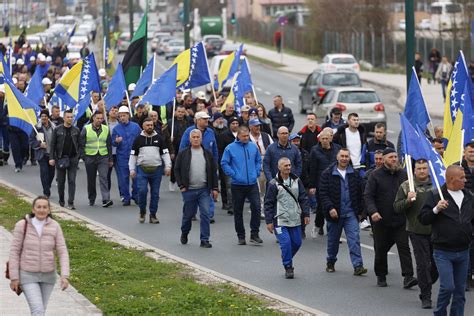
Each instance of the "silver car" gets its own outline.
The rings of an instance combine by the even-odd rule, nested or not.
[[[387,124],[387,117],[385,112],[385,108],[375,90],[370,88],[344,87],[330,88],[324,95],[322,99],[317,104],[313,105],[313,113],[319,113],[324,112],[329,118],[331,109],[335,107],[339,108],[343,114],[343,118],[347,119],[348,114],[353,113],[358,113],[360,124],[369,132],[373,132],[375,124],[380,123]]]
[[[171,40],[165,45],[164,50],[164,55],[166,60],[170,59],[168,58],[173,58],[177,56],[182,52],[185,50],[184,40]]]

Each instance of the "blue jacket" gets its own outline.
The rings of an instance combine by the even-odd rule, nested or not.
[[[215,162],[217,165],[219,156],[218,153],[217,143],[214,131],[211,128],[207,127],[202,137],[202,145],[204,148],[212,153]],[[179,153],[187,147],[191,145],[189,137],[190,137],[190,132],[194,129],[198,129],[197,125],[192,125],[186,129],[181,139],[179,147]]]
[[[128,165],[132,146],[136,138],[140,135],[141,129],[137,123],[130,121],[126,124],[120,123],[113,129],[112,136],[112,146],[117,148],[116,154],[117,158],[117,165],[129,168]],[[122,140],[119,144],[115,142],[117,136],[122,137]]]
[[[256,145],[250,141],[247,143],[241,143],[237,138],[235,141],[227,146],[224,152],[221,162],[221,166],[225,174],[232,178],[232,184],[241,185],[252,185],[257,183],[258,176],[260,175],[262,161],[261,156]]]
[[[290,159],[292,165],[291,172],[300,178],[302,170],[302,160],[300,152],[298,148],[294,145],[289,142],[285,148],[281,146],[277,140],[267,148],[264,158],[263,165],[264,174],[268,182],[272,180],[276,176],[278,172],[278,160],[283,157],[286,157]]]

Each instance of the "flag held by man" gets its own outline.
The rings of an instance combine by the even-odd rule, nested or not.
[[[176,92],[176,87],[177,65],[173,65],[173,66],[164,73],[163,73],[161,77],[153,83],[141,100],[139,104],[144,104],[149,103],[153,105],[163,105],[167,104],[175,98]]]
[[[109,111],[111,107],[119,105],[125,96],[125,92],[127,89],[125,78],[121,64],[119,63],[115,72],[109,84],[108,88],[107,93],[104,98],[104,101],[106,106],[106,110]]]
[[[177,79],[176,88],[190,89],[211,83],[205,48],[202,41],[194,46],[178,55],[172,63],[177,65]]]
[[[140,23],[140,24],[133,37],[123,59],[122,64],[127,86],[131,83],[136,83],[140,77],[142,70],[146,67],[147,61],[147,13],[146,11]]]

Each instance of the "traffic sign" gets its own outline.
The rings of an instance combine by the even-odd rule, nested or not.
[[[279,25],[283,26],[287,24],[288,24],[288,20],[287,16],[282,16],[278,17],[278,21],[277,19]]]

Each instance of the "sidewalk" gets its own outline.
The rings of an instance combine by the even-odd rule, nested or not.
[[[1,267],[0,286],[0,315],[29,315],[29,308],[26,300],[23,294],[18,296],[9,288],[9,281],[4,276],[5,263],[8,259],[11,239],[13,235],[0,225],[0,263]],[[50,316],[54,315],[61,316],[66,315],[70,316],[89,315],[102,315],[102,312],[87,300],[84,296],[79,293],[71,286],[63,292],[59,287],[59,282],[57,282],[52,294],[48,305],[46,314]]]
[[[398,106],[403,110],[406,100],[406,79],[405,75],[395,74],[389,74],[363,71],[359,73],[361,80],[374,84],[383,86],[388,88],[395,89],[400,96],[398,100]],[[444,103],[442,99],[442,93],[440,84],[428,84],[426,80],[423,80],[421,85],[423,96],[429,112],[433,118],[442,118],[444,111]],[[306,58],[283,53],[283,67],[277,69],[287,72],[302,75],[308,75],[319,66],[317,61]],[[244,49],[246,49],[248,55],[275,62],[280,63],[282,55],[273,50],[249,44],[245,44]]]

